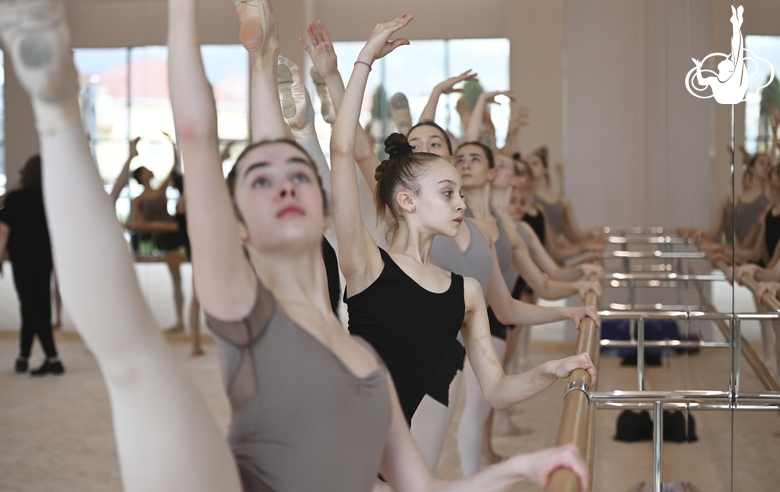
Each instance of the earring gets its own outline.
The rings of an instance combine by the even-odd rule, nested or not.
[[[414,213],[416,210],[417,209],[413,207],[411,210],[411,213]]]

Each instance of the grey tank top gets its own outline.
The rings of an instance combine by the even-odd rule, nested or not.
[[[724,226],[725,242],[731,242],[732,240],[734,231],[733,226],[733,202],[729,201],[725,208],[725,221]]]
[[[391,409],[386,372],[380,359],[367,343],[361,341],[377,359],[380,367],[363,378],[355,376],[333,352],[289,318],[266,289],[259,285],[256,305],[246,318],[230,323],[207,316],[207,323],[216,340],[223,377],[233,411],[228,437],[240,474],[244,490],[280,491],[317,490],[372,490],[391,420]]]
[[[536,204],[542,207],[549,223],[555,234],[560,234],[562,227],[564,211],[564,205],[561,199],[555,203],[550,203],[543,200],[537,195],[535,194],[533,199]]]
[[[501,219],[495,211],[490,210],[497,223],[499,230],[499,236],[494,244],[497,258],[501,274],[508,286],[511,282],[512,287],[517,278],[517,272],[512,263],[512,248],[507,234],[503,226]],[[467,209],[465,215],[470,218],[473,218],[473,213]]]
[[[755,201],[749,203],[745,203],[738,199],[735,206],[736,222],[735,231],[738,243],[742,243],[749,233],[751,229],[756,222],[763,211],[769,206],[770,202],[766,195],[761,194]]]
[[[471,237],[469,244],[465,251],[461,251],[454,238],[439,235],[434,238],[431,254],[434,261],[439,267],[466,277],[474,277],[480,284],[484,295],[486,294],[488,285],[492,272],[493,263],[489,244],[478,228],[469,218],[465,218]]]

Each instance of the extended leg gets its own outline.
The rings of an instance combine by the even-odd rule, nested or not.
[[[70,51],[69,38],[62,6],[52,1],[23,0],[0,2],[0,25],[5,44],[21,82],[31,94],[41,146],[43,165],[43,182],[48,223],[63,297],[84,340],[95,355],[108,388],[124,488],[130,490],[240,490],[237,471],[225,441],[199,394],[175,360],[157,327],[141,293],[127,246],[87,144],[80,121],[77,86]]]

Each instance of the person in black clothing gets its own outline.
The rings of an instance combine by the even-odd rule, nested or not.
[[[28,160],[21,173],[21,188],[8,194],[0,213],[0,258],[7,248],[13,269],[14,283],[20,300],[22,321],[20,343],[20,352],[15,365],[16,372],[21,373],[28,371],[28,362],[34,337],[37,336],[46,356],[46,360],[38,369],[31,371],[30,375],[61,374],[65,371],[59,359],[54,342],[51,320],[51,292],[50,287],[52,267],[52,257],[41,189],[41,160],[38,154]]]

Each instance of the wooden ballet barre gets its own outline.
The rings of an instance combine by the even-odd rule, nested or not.
[[[667,236],[646,236],[648,237],[636,236],[629,237],[623,236],[611,236],[606,240],[611,244],[684,244],[685,242],[683,238]]]
[[[179,231],[178,223],[174,221],[151,221],[149,222],[142,222],[138,223],[134,222],[129,222],[125,224],[125,228],[130,231],[156,233],[175,232]]]
[[[613,251],[603,253],[603,258],[607,259],[612,258],[620,258],[643,259],[655,258],[672,259],[703,259],[707,257],[706,253],[698,252],[666,252],[658,250],[656,251]]]
[[[749,343],[740,333],[740,352],[748,364],[754,372],[766,390],[775,392],[780,391],[780,387]],[[765,293],[761,299],[762,304],[771,309],[780,311],[780,302],[769,293]],[[755,295],[758,283],[752,276],[744,275],[740,279]],[[731,336],[729,326],[722,320],[716,320],[716,324],[726,340],[731,341]],[[722,260],[716,263],[717,268],[721,269],[725,273],[730,267]],[[705,295],[702,299],[707,310],[714,311],[714,307]]]
[[[589,373],[582,369],[577,369],[569,376],[566,391],[564,395],[564,405],[556,445],[575,444],[589,468],[591,480],[593,475],[593,458],[595,446],[595,409],[589,400],[589,393],[595,389],[591,384]],[[587,352],[596,368],[600,350],[600,335],[595,320],[586,317],[580,324],[578,337],[574,354]],[[548,490],[555,492],[575,492],[579,490],[579,483],[575,474],[569,470],[561,468],[555,471],[551,477]],[[585,299],[585,305],[598,309],[599,299],[594,292],[588,292]],[[597,276],[591,276],[588,280],[596,280]]]
[[[762,295],[760,300],[763,305],[769,309],[780,312],[780,301],[769,293],[767,292]],[[750,275],[743,275],[738,279],[733,279],[745,285],[755,296],[758,285],[758,281]],[[716,266],[724,272],[727,272],[731,267],[721,260],[716,263]]]

